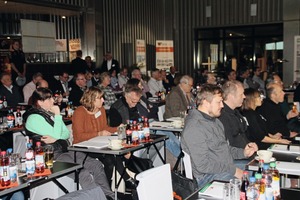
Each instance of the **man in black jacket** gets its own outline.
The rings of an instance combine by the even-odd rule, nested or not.
[[[12,82],[11,75],[7,73],[2,73],[0,79],[2,84],[0,87],[0,94],[2,99],[5,97],[7,101],[7,105],[11,107],[16,107],[18,104],[19,103],[23,102],[23,98],[20,92],[18,87],[12,84]]]
[[[103,62],[101,66],[101,72],[110,72],[114,69],[115,69],[117,74],[120,72],[120,68],[119,63],[117,60],[113,59],[113,57],[111,53],[112,52],[107,52],[105,56],[105,60]]]

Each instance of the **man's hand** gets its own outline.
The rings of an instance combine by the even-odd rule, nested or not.
[[[258,149],[257,145],[255,144],[257,143],[248,143],[245,148],[244,151],[244,155],[245,157],[249,157],[253,155]]]
[[[292,118],[296,117],[300,114],[299,113],[296,109],[296,112],[292,111],[294,110],[291,110],[287,113],[286,117],[288,120]]]
[[[239,179],[242,179],[243,175],[243,170],[242,170],[238,168],[236,168],[236,172],[235,172],[234,176]]]
[[[290,138],[296,137],[298,134],[299,133],[295,132],[291,131],[290,134]]]
[[[274,134],[274,135],[269,133],[268,135],[270,135],[268,136],[274,139],[281,139],[282,138],[282,134],[278,132],[279,133]]]

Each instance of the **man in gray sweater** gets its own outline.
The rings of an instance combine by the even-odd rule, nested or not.
[[[192,110],[187,117],[185,126],[182,137],[182,149],[191,156],[192,167],[194,176],[197,180],[199,188],[205,185],[204,184],[213,180],[223,180],[227,181],[235,177],[241,179],[243,174],[243,170],[236,166],[233,159],[243,159],[248,157],[258,150],[256,143],[248,143],[244,149],[230,146],[225,139],[224,128],[222,124],[217,117],[219,117],[223,106],[221,89],[217,86],[209,85],[205,85],[197,95],[197,109]]]

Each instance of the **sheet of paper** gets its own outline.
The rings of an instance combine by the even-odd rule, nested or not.
[[[150,125],[151,127],[155,126],[153,127],[162,127],[167,128],[168,127],[172,127],[171,122],[165,122],[153,121],[155,122],[151,122]]]
[[[225,183],[221,182],[213,181],[215,182],[213,182],[207,187],[205,187],[198,192],[201,194],[202,194],[213,197],[220,199],[223,199],[223,188]]]
[[[287,153],[292,153],[299,154],[300,156],[300,146],[298,146],[290,145],[289,149],[288,150],[288,145],[276,144],[274,145],[268,149],[274,152]]]
[[[298,175],[300,175],[300,163],[288,162],[277,161],[276,163],[276,167],[281,174]]]

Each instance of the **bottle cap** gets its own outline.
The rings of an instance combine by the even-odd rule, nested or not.
[[[9,148],[5,151],[10,154],[11,154],[13,150],[12,148]]]
[[[243,174],[249,174],[249,172],[247,171],[243,171]]]
[[[256,179],[261,179],[262,178],[262,174],[258,173],[256,173],[255,176]]]
[[[263,168],[264,170],[268,170],[269,169],[269,165],[268,164],[264,164]]]
[[[254,183],[256,179],[255,180],[255,176],[254,178],[253,176],[249,178],[249,181],[253,183]]]
[[[1,151],[1,156],[5,156],[6,155],[6,151]]]
[[[36,143],[37,146],[40,146],[41,144],[40,140],[39,142],[38,140]]]
[[[275,166],[276,168],[276,163],[275,162],[271,162],[270,165],[270,167],[274,168]]]

